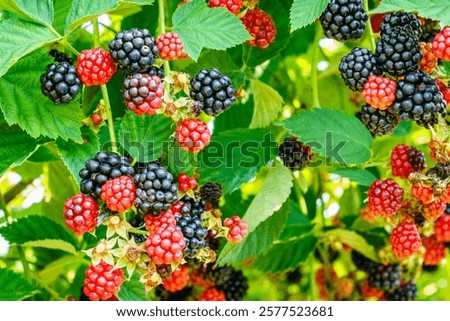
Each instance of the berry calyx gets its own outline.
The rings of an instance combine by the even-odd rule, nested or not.
[[[189,177],[184,173],[180,173],[178,177],[179,189],[184,192],[194,189],[197,185],[197,180],[193,177]]]
[[[415,224],[414,223],[402,222],[392,230],[391,235],[389,241],[392,250],[395,255],[399,260],[404,259],[413,255],[419,251],[422,244],[419,232]]]
[[[154,232],[150,234],[145,243],[146,249],[149,256],[152,262],[157,265],[165,264],[169,264],[173,263],[178,262],[182,259],[183,255],[183,250],[186,245],[182,232],[173,226],[169,226],[165,227],[160,227],[156,228]]]
[[[223,223],[225,227],[229,228],[229,230],[226,236],[226,239],[230,242],[235,243],[239,243],[248,233],[248,224],[238,216],[234,216],[230,218],[226,218]]]
[[[109,52],[100,47],[98,48],[83,50],[78,57],[76,70],[79,77],[82,83],[87,86],[98,86],[106,84],[111,78],[117,70],[113,60]]]
[[[206,289],[199,294],[198,300],[201,301],[226,301],[225,293],[222,291],[221,291],[214,287],[211,287]]]
[[[270,44],[274,42],[277,32],[275,24],[271,16],[259,8],[256,8],[247,10],[246,14],[240,19],[253,39],[247,41],[248,44],[253,47],[259,47],[263,49],[267,48]]]
[[[390,162],[393,176],[396,176],[405,179],[407,179],[411,173],[417,172],[421,172],[426,167],[424,154],[416,148],[411,146],[408,146],[404,144],[400,144],[395,147],[392,151],[390,157]]]
[[[236,15],[238,14],[243,6],[243,1],[241,0],[209,0],[209,7],[223,7],[227,9],[232,13]]]
[[[167,61],[174,60],[181,57],[183,54],[184,45],[180,37],[177,33],[173,32],[162,33],[157,39],[156,42],[159,52],[159,54],[162,59]]]
[[[392,105],[395,99],[396,87],[396,83],[388,78],[375,75],[371,75],[365,85],[362,94],[367,104],[371,105],[372,107],[377,108],[381,110],[385,110]]]
[[[387,217],[391,217],[395,215],[400,209],[402,205],[403,199],[403,190],[393,179],[389,179],[384,180],[378,179],[372,183],[368,191],[369,206],[369,210],[376,216]]]
[[[101,198],[105,203],[106,206],[112,211],[119,212],[123,212],[127,210],[132,206],[134,201],[136,197],[136,187],[132,178],[128,176],[121,176],[116,178],[109,180],[102,186],[101,193]]]
[[[175,292],[179,291],[183,289],[188,285],[190,278],[189,273],[189,269],[187,265],[182,265],[178,267],[178,269],[173,272],[172,273],[169,277],[163,281],[163,285],[164,289],[170,292]]]
[[[113,266],[103,261],[102,261],[97,265],[93,265],[91,264],[84,274],[86,278],[84,284],[83,291],[86,296],[88,296],[91,301],[107,300],[117,294],[120,290],[120,288],[124,280],[123,271],[120,269],[113,269]]]
[[[206,123],[199,119],[189,118],[180,123],[177,127],[175,134],[175,138],[180,145],[181,149],[194,153],[201,151],[204,147],[208,145],[210,141],[211,133]]]
[[[81,194],[76,194],[70,198],[65,201],[63,213],[65,220],[66,225],[71,229],[77,234],[82,234],[94,230],[97,224],[99,211],[99,207],[97,201],[92,197]]]
[[[436,35],[433,41],[433,50],[434,54],[436,57],[445,61],[449,61],[450,59],[450,27],[445,27],[437,34]]]
[[[162,105],[162,98],[164,91],[164,87],[160,78],[156,75],[151,76],[147,74],[136,73],[124,79],[123,88],[123,95],[126,107],[137,115],[153,115]]]

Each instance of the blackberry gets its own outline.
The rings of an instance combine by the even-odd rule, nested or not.
[[[280,145],[278,149],[278,155],[283,162],[285,166],[289,168],[294,171],[304,169],[311,161],[313,157],[313,154],[310,147],[301,142],[297,140],[297,137],[287,137]]]
[[[376,266],[376,263],[368,258],[357,251],[353,250],[351,256],[353,262],[357,268],[358,269],[365,272],[368,272]]]
[[[155,40],[151,35],[147,29],[143,29],[131,28],[133,29],[121,31],[116,34],[114,39],[110,41],[109,45],[111,56],[120,69],[126,74],[139,73],[137,72],[143,73],[155,62],[155,58],[159,53]]]
[[[231,267],[224,267],[229,271],[221,271],[224,272],[216,281],[216,288],[224,292],[226,297],[227,301],[242,301],[248,289],[248,285],[247,278],[243,275],[242,271],[236,270]]]
[[[383,21],[380,26],[380,34],[384,34],[393,29],[397,27],[406,28],[413,32],[416,37],[420,38],[422,34],[422,24],[418,19],[415,14],[406,12],[392,12],[384,15]]]
[[[352,40],[361,38],[364,32],[366,23],[368,16],[365,12],[362,0],[332,0],[319,18],[326,37],[340,41]]]
[[[341,59],[339,66],[339,70],[342,78],[344,82],[351,90],[361,92],[364,88],[364,86],[368,79],[371,75],[380,75],[381,71],[377,63],[375,55],[367,49],[357,47],[352,49],[352,51]]]
[[[417,296],[417,285],[412,280],[407,283],[401,285],[401,286],[394,290],[385,292],[385,294],[386,298],[390,301],[413,301]]]
[[[223,192],[222,186],[218,183],[214,182],[206,182],[200,189],[200,194],[201,198],[207,202],[212,203],[213,203],[217,202],[220,198],[222,196]]]
[[[230,78],[221,74],[217,68],[212,68],[211,70],[205,69],[200,70],[196,76],[190,80],[190,97],[195,101],[194,108],[197,112],[202,111],[211,116],[217,116],[226,110],[229,109],[236,99],[235,94],[235,90],[232,86]]]
[[[134,168],[130,165],[131,161],[129,157],[125,156],[120,156],[116,153],[109,153],[105,151],[101,151],[96,154],[94,158],[87,160],[84,168],[80,170],[79,175],[81,179],[80,186],[80,190],[83,194],[87,194],[97,199],[100,198],[101,191],[101,187],[105,184],[107,180],[125,175],[130,176],[134,176]]]
[[[143,230],[145,230],[145,222],[143,216],[138,214],[129,221],[130,225],[135,228]],[[130,233],[136,243],[140,243],[145,242],[147,237],[145,235],[141,234],[134,233]]]
[[[423,19],[422,22],[422,31],[423,31],[419,39],[422,42],[426,42],[431,43],[433,42],[436,35],[436,34],[440,32],[440,28],[439,23],[440,22],[429,19]]]
[[[184,216],[176,217],[177,223],[177,228],[182,231],[186,243],[186,247],[184,249],[184,257],[195,257],[199,250],[206,247],[206,243],[205,238],[208,232],[206,228],[202,224],[202,220],[198,217]]]
[[[53,49],[49,51],[49,55],[53,57],[54,57],[54,61],[59,62],[67,62],[71,65],[73,64],[73,60],[70,58],[64,53],[57,51],[59,50]]]
[[[146,68],[146,69],[143,73],[147,74],[151,76],[157,75],[163,82],[164,76],[165,78],[164,70],[161,66],[161,68],[154,66],[150,66]]]
[[[442,94],[433,79],[425,73],[421,71],[415,71],[406,74],[404,79],[400,80],[397,84],[396,99],[394,103],[391,107],[391,112],[398,114],[402,120],[415,120],[418,125],[426,127],[437,123],[439,114],[444,117],[446,114],[445,105]]]
[[[381,39],[376,46],[376,56],[382,70],[393,76],[403,76],[409,72],[417,70],[420,62],[423,56],[418,38],[408,29],[398,27],[390,29],[384,34],[382,35]]]
[[[374,136],[383,136],[392,133],[400,122],[400,118],[398,115],[394,114],[388,110],[380,110],[373,107],[369,105],[364,105],[360,113],[358,113],[358,117],[361,121],[371,133]]]
[[[298,267],[294,269],[294,270],[286,272],[286,281],[291,284],[297,284],[301,281],[302,277],[302,273],[300,269]]]
[[[450,163],[444,164],[440,163],[437,163],[436,165],[428,170],[426,174],[428,177],[443,180],[447,179],[450,175]]]
[[[400,287],[400,282],[401,278],[400,271],[400,266],[396,264],[394,265],[385,265],[379,264],[371,268],[369,272],[368,280],[370,287],[385,291],[391,291],[399,287]]]
[[[180,211],[182,215],[189,215],[193,217],[200,217],[200,215],[204,212],[206,207],[206,203],[205,200],[201,199],[197,200],[186,195],[180,200],[183,204],[181,207]]]
[[[172,203],[178,199],[177,195],[178,189],[176,185],[172,183],[174,179],[172,174],[155,162],[145,163],[143,167],[138,168],[134,178],[137,189],[136,190],[136,198],[134,204],[141,215],[150,214],[156,216],[160,215],[164,211],[169,209]]]
[[[51,63],[46,68],[46,72],[40,76],[41,92],[56,104],[66,104],[73,100],[80,91],[81,81],[76,73],[76,69],[68,61],[64,61],[59,63]]]

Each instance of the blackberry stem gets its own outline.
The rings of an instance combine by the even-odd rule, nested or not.
[[[160,34],[164,34],[166,31],[165,9],[165,0],[158,0],[159,18],[159,26]],[[169,62],[165,60],[164,63],[164,71],[165,75],[169,75],[170,73],[170,66]]]
[[[318,43],[321,37],[321,29],[319,25],[317,23],[315,33],[315,37],[313,43],[312,55],[311,70],[311,81],[312,87],[313,103],[313,107],[320,107],[319,93],[318,86],[318,71],[317,67],[319,58],[319,43]]]
[[[370,48],[372,52],[374,52],[376,48],[376,44],[375,42],[373,30],[372,28],[370,16],[366,23],[367,34],[366,32],[366,34],[369,38],[371,48]],[[369,0],[365,0],[363,1],[364,7],[366,12],[369,12]]]

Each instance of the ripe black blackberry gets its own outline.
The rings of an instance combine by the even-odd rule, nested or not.
[[[161,68],[154,66],[149,66],[143,73],[147,74],[151,76],[155,75],[158,76],[162,82],[165,76],[164,71],[164,70],[161,66]]]
[[[403,76],[409,72],[417,70],[420,62],[423,56],[418,38],[408,29],[398,27],[388,30],[382,35],[381,39],[376,46],[376,56],[382,70],[393,76]]]
[[[94,158],[87,160],[84,168],[80,170],[79,175],[81,179],[80,186],[80,190],[83,194],[87,194],[97,199],[100,198],[101,191],[101,187],[105,184],[107,180],[125,175],[132,176],[134,175],[134,168],[130,165],[131,161],[129,157],[125,156],[121,156],[114,152],[110,153],[105,151],[101,151],[96,154]]]
[[[240,270],[236,270],[231,267],[223,267],[221,273],[216,280],[216,288],[224,292],[227,301],[242,301],[247,292],[248,288],[248,283],[247,279]]]
[[[199,250],[206,247],[206,243],[205,238],[208,232],[207,228],[203,227],[201,218],[197,216],[190,217],[192,216],[187,216],[176,217],[177,224],[177,228],[182,231],[186,245],[183,251],[185,257],[195,257]]]
[[[365,12],[362,0],[332,0],[320,17],[320,21],[326,37],[340,41],[343,41],[361,38],[364,32],[366,23],[368,16]]]
[[[110,41],[109,46],[111,55],[120,70],[121,69],[125,74],[140,73],[145,72],[155,61],[155,59],[159,52],[155,42],[155,38],[151,36],[151,35],[147,29],[143,29],[131,28],[133,29],[121,31],[116,34],[114,39]]]
[[[173,202],[177,201],[178,188],[173,182],[173,175],[164,168],[155,162],[149,162],[151,163],[139,164],[134,179],[136,186],[136,198],[134,203],[139,213],[143,215],[150,214],[158,217],[163,211],[168,210]]]
[[[49,64],[46,68],[46,72],[41,75],[40,80],[42,93],[56,104],[66,104],[73,100],[80,91],[81,82],[76,72],[76,70],[67,60],[62,62],[57,62]]]
[[[293,270],[286,272],[286,281],[291,284],[297,284],[301,281],[302,277],[302,273],[299,267],[298,267]]]
[[[211,70],[205,69],[200,70],[196,76],[190,80],[190,97],[195,101],[194,108],[197,112],[203,111],[208,115],[217,116],[226,110],[229,109],[236,99],[235,94],[235,90],[232,86],[231,80],[228,76],[222,75],[217,68],[212,68]]]
[[[283,162],[285,166],[289,168],[294,171],[304,169],[311,161],[314,155],[310,149],[312,148],[297,140],[297,137],[293,136],[285,139],[279,146],[278,151],[278,155]]]
[[[223,190],[221,184],[214,182],[206,182],[200,189],[200,194],[201,198],[207,202],[212,203],[214,203],[218,201],[222,195],[223,194]]]
[[[400,122],[400,117],[393,113],[388,110],[380,110],[373,107],[369,105],[362,106],[361,112],[357,116],[366,127],[370,131],[373,136],[383,136],[392,133]]]
[[[436,124],[438,121],[438,115],[445,116],[446,112],[445,108],[446,104],[444,103],[442,94],[433,79],[425,73],[421,71],[414,71],[406,74],[404,79],[400,80],[397,84],[396,97],[394,103],[391,107],[391,111],[399,115],[402,120],[414,120],[418,125],[426,127]]]
[[[370,286],[377,289],[384,291],[391,291],[399,287],[400,287],[401,276],[400,273],[400,266],[396,264],[397,265],[386,265],[378,264],[371,268],[369,272],[368,281]]]
[[[389,301],[413,301],[417,296],[417,286],[413,280],[412,280],[407,283],[403,284],[399,287],[398,288],[391,291],[388,291],[384,293],[386,297]]]
[[[206,203],[205,200],[201,199],[197,200],[186,195],[180,200],[183,204],[180,209],[180,211],[182,215],[189,215],[193,217],[200,217],[200,215],[204,212],[206,207]]]
[[[415,36],[419,38],[422,34],[422,25],[421,23],[415,14],[406,12],[392,12],[384,15],[383,20],[380,26],[380,34],[384,34],[390,30],[397,27],[406,28],[413,32]]]
[[[360,92],[363,90],[364,86],[368,79],[372,75],[380,75],[381,71],[377,63],[375,55],[369,50],[364,48],[359,48],[357,47],[352,49],[352,51],[341,59],[339,66],[339,70],[342,78],[344,82],[351,90]]]
[[[353,262],[357,268],[358,269],[365,272],[368,272],[376,266],[376,263],[368,258],[357,251],[353,250],[352,253],[351,257]]]

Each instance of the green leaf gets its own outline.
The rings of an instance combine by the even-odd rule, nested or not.
[[[317,243],[317,238],[311,235],[294,239],[289,241],[276,244],[264,253],[256,258],[252,265],[255,268],[265,272],[282,272],[296,267],[301,263],[305,262],[309,255],[314,249]]]
[[[358,119],[345,113],[333,109],[321,108],[314,109],[299,113],[280,123],[293,134],[298,136],[304,142],[311,146],[315,152],[327,158],[327,162],[338,163],[342,165],[357,164],[363,163],[369,159],[371,155],[371,148],[373,144],[373,140],[369,132]]]
[[[325,9],[330,2],[330,0],[294,0],[293,4],[292,4],[290,17],[291,23],[291,32],[304,27],[314,22],[321,14]]]
[[[0,21],[0,73],[0,77],[4,75],[20,58],[37,49],[49,43],[56,41],[57,37],[47,28],[39,24],[28,21],[16,19],[8,19]],[[43,62],[36,64],[35,69],[40,67],[43,72]]]
[[[60,154],[64,163],[65,163],[75,180],[79,183],[81,179],[78,174],[80,170],[84,167],[86,160],[93,157],[100,149],[99,139],[96,135],[91,129],[84,127],[82,130],[83,142],[82,144],[78,144],[72,141],[65,141],[61,139],[57,139],[57,147]]]
[[[278,92],[268,85],[258,80],[251,80],[250,84],[252,93],[253,93],[255,106],[253,113],[253,117],[249,128],[257,128],[266,127],[270,125],[274,120],[276,120],[283,106],[283,99]]]
[[[254,177],[258,170],[277,155],[277,145],[274,141],[270,132],[262,129],[238,129],[236,130],[225,131],[212,136],[210,144],[199,154],[200,168],[200,183],[204,183],[210,181],[220,182],[224,188],[224,193],[230,193],[234,191]]]
[[[144,284],[139,281],[141,275],[137,271],[136,270],[130,280],[125,281],[122,285],[120,290],[117,296],[120,301],[146,301],[149,299],[145,295],[145,291]]]
[[[149,116],[139,116],[131,112],[127,112],[124,117],[120,127],[119,138],[118,138],[122,143],[124,148],[132,157],[140,162],[146,162],[154,160],[162,156],[163,152],[168,149],[169,140],[174,131],[172,120],[160,114]]]
[[[373,261],[378,262],[379,260],[378,256],[373,246],[368,243],[365,238],[358,234],[357,232],[340,228],[335,229],[331,230],[324,233],[321,235],[325,238],[329,238],[331,240],[336,240],[351,247]]]
[[[0,123],[0,176],[4,174],[10,168],[21,164],[37,149],[37,141],[28,135],[17,126],[9,126],[5,123]]]
[[[0,229],[0,234],[8,241],[13,244],[36,247],[42,247],[62,250],[73,254],[77,254],[76,247],[77,243],[73,236],[68,233],[61,225],[50,219],[44,216],[32,215],[27,217],[18,219],[17,221]]]
[[[74,101],[66,105],[56,105],[41,93],[39,78],[45,70],[45,66],[53,60],[43,49],[30,54],[23,58],[8,71],[0,80],[0,107],[4,114],[5,118],[10,125],[17,124],[28,133],[31,137],[35,138],[42,135],[55,139],[59,137],[65,140],[70,139],[80,143],[82,142],[80,131],[81,122],[80,120],[81,114],[78,101]],[[34,38],[31,34],[29,38]]]
[[[192,177],[195,173],[198,163],[196,155],[187,151],[182,150],[179,144],[175,143],[174,142],[168,152],[168,170],[172,173],[174,177],[177,177],[179,174],[184,173],[189,176]]]
[[[61,159],[60,155],[58,153],[55,142],[51,142],[43,145],[40,145],[38,149],[27,159],[31,162],[40,163],[44,163],[53,161],[57,161]]]
[[[3,0],[0,4],[0,9],[21,15],[25,17],[34,21],[39,22],[43,24],[48,26],[52,24],[54,12],[53,8],[53,4],[52,0],[41,0],[37,1],[23,0]]]
[[[73,0],[72,6],[67,16],[65,29],[66,33],[70,33],[79,26],[106,12],[115,8],[119,5],[119,0],[104,0],[100,1],[82,0]]]
[[[83,259],[81,256],[69,255],[71,254],[60,257],[56,260],[45,266],[45,268],[38,272],[39,277],[47,283],[51,283],[55,281],[61,274],[65,272],[65,270],[69,265],[74,270],[83,263]]]
[[[64,34],[65,24],[67,17],[68,14],[72,5],[73,0],[53,0],[54,4],[54,15],[55,17],[52,25],[55,30],[61,34]]]
[[[417,12],[420,17],[433,19],[434,20],[440,21],[441,25],[450,25],[450,2],[446,0],[432,0],[428,1],[406,0],[383,0],[381,4],[373,11],[370,13],[380,13],[394,11],[400,11]]]
[[[356,168],[340,168],[330,172],[333,174],[339,175],[339,176],[348,178],[349,179],[357,183],[362,186],[370,186],[372,183],[376,178],[372,173],[364,169]]]
[[[32,285],[19,274],[7,269],[0,268],[0,288],[2,289],[0,292],[0,301],[17,301],[25,299],[37,293],[38,289],[33,285]]]
[[[222,265],[227,264],[231,264],[236,262],[240,262],[253,256],[257,256],[271,247],[274,241],[277,240],[284,228],[289,210],[289,202],[286,202],[283,207],[260,224],[251,232],[238,244],[227,243],[221,251],[216,264]]]
[[[174,13],[172,19],[175,32],[179,34],[184,44],[184,51],[196,62],[203,48],[222,50],[235,46],[251,38],[241,21],[233,14],[224,8],[209,8],[204,0],[193,0],[178,7]]]

